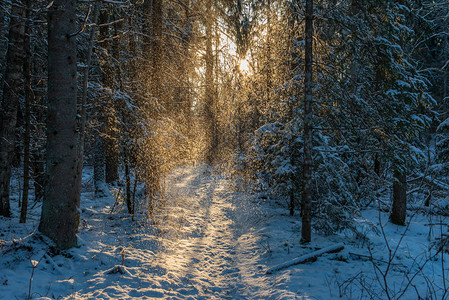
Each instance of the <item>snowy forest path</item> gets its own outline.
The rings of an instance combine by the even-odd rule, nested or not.
[[[187,282],[182,289],[189,294],[211,299],[233,299],[241,297],[245,287],[242,284],[242,271],[239,266],[244,255],[240,250],[239,238],[251,227],[252,221],[256,220],[257,207],[251,201],[249,197],[236,193],[231,185],[232,181],[228,181],[221,177],[210,175],[205,172],[195,172],[186,168],[183,172],[175,173],[168,179],[167,195],[171,208],[165,210],[168,214],[165,220],[173,219],[165,224],[166,232],[162,242],[166,251],[161,252],[161,256],[157,258],[158,264],[165,267],[170,275],[177,278],[178,282]],[[178,230],[172,225],[176,223],[180,225]],[[245,254],[250,255],[251,251]]]
[[[92,247],[90,253],[95,260],[100,260],[105,266],[81,279],[89,284],[77,288],[76,299],[152,299],[156,298],[173,299],[246,299],[251,292],[251,287],[255,273],[262,274],[262,267],[256,267],[259,249],[258,237],[251,234],[254,225],[261,221],[262,213],[253,197],[246,192],[236,192],[235,180],[219,175],[210,174],[204,166],[180,168],[166,179],[167,190],[165,198],[154,213],[153,225],[140,227],[128,220],[111,216],[109,207],[105,208],[103,217],[98,218],[98,211],[91,214],[97,218],[86,221],[94,227],[100,227],[105,234],[86,243]],[[123,272],[112,266],[119,265],[122,248],[125,256]]]

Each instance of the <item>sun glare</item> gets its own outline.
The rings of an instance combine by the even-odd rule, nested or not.
[[[248,60],[244,58],[239,61],[239,70],[244,73],[249,73],[250,71],[250,66],[248,61],[246,61]]]

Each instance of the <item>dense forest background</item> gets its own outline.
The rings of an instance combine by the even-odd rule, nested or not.
[[[449,6],[446,0],[428,1],[331,0],[327,1],[242,0],[204,1],[191,0],[95,1],[56,0],[52,1],[11,0],[0,2],[1,125],[0,130],[0,215],[10,217],[10,180],[14,170],[19,170],[22,186],[17,205],[21,206],[20,222],[26,222],[28,207],[43,200],[39,231],[51,237],[62,250],[76,245],[83,164],[94,167],[95,198],[105,196],[110,185],[122,186],[122,198],[129,214],[150,214],[164,198],[165,178],[176,166],[206,162],[215,170],[243,178],[251,189],[276,195],[293,216],[297,211],[302,217],[302,241],[311,241],[311,227],[328,234],[351,226],[351,220],[364,207],[378,202],[381,209],[391,209],[390,220],[396,224],[406,225],[407,199],[422,199],[423,206],[430,206],[434,198],[447,191],[448,152]],[[392,205],[377,200],[384,194],[391,194]],[[142,183],[144,194],[135,193]]]

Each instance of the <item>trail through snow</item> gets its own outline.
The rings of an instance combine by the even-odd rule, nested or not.
[[[164,208],[165,215],[158,227],[161,232],[160,240],[163,251],[156,253],[154,259],[143,264],[143,269],[148,269],[153,277],[151,281],[166,282],[171,286],[164,293],[174,297],[178,294],[181,298],[186,295],[199,296],[209,299],[234,299],[243,293],[245,288],[241,283],[242,271],[239,266],[245,255],[251,255],[250,251],[242,254],[239,245],[239,237],[251,228],[252,222],[256,222],[257,205],[249,202],[251,198],[247,197],[237,197],[227,181],[213,176],[205,177],[202,172],[194,173],[185,171],[177,173],[169,178],[167,195],[169,207]],[[160,272],[152,272],[156,267]]]
[[[251,231],[254,225],[261,221],[262,213],[254,199],[246,193],[236,193],[231,185],[234,181],[229,181],[220,176],[213,176],[206,173],[204,168],[185,168],[172,174],[167,180],[167,194],[163,205],[155,214],[155,223],[150,229],[144,225],[139,230],[108,213],[111,207],[105,207],[100,214],[94,208],[91,212],[91,219],[86,219],[87,227],[100,232],[99,236],[86,236],[83,247],[91,247],[84,259],[98,260],[105,265],[120,265],[122,248],[124,251],[124,268],[118,270],[113,267],[99,269],[94,271],[87,269],[83,272],[85,278],[74,278],[72,296],[78,299],[113,299],[144,299],[157,298],[180,299],[238,299],[247,298],[251,286],[244,280],[254,275],[254,259],[257,255],[259,245],[246,235]],[[261,275],[264,267],[260,266],[256,269]],[[86,234],[80,233],[80,239]],[[116,240],[115,246],[111,238]]]
[[[19,210],[17,204],[19,184],[13,194],[13,218],[0,218],[0,299],[28,299],[28,289],[32,272],[31,260],[40,261],[34,271],[31,288],[31,299],[277,299],[384,299],[385,292],[379,282],[379,272],[389,270],[388,281],[390,293],[404,294],[404,299],[427,298],[441,299],[441,295],[449,295],[449,268],[444,262],[449,260],[448,253],[442,253],[430,260],[426,259],[436,251],[429,246],[429,238],[436,241],[447,231],[446,225],[427,226],[431,223],[448,224],[448,217],[420,214],[409,218],[413,224],[409,229],[388,223],[388,214],[374,209],[365,209],[355,220],[358,231],[364,234],[360,240],[348,230],[327,237],[314,233],[313,243],[306,246],[299,244],[300,221],[298,216],[288,216],[288,210],[275,199],[265,201],[252,194],[236,179],[208,173],[205,165],[179,168],[168,177],[166,183],[166,196],[157,206],[152,219],[140,214],[133,222],[122,203],[112,212],[114,196],[94,200],[92,189],[92,170],[88,168],[84,174],[80,231],[78,235],[79,247],[63,252],[56,251],[48,240],[36,231],[39,221],[40,207],[31,208],[27,224],[18,224]],[[266,269],[327,246],[345,243],[345,249],[338,253],[322,255],[316,262],[294,266],[266,275]],[[399,242],[398,251],[390,266],[388,262],[388,247],[395,247]],[[375,227],[383,226],[387,239]],[[412,275],[414,288],[408,288]],[[364,259],[371,253],[374,260]]]

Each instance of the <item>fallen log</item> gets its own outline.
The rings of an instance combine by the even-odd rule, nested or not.
[[[299,257],[294,259],[278,265],[268,269],[265,274],[272,274],[277,271],[296,265],[305,263],[311,261],[316,260],[317,257],[322,255],[326,253],[333,253],[338,252],[344,249],[344,243],[340,243],[335,245],[324,248],[310,253]]]

